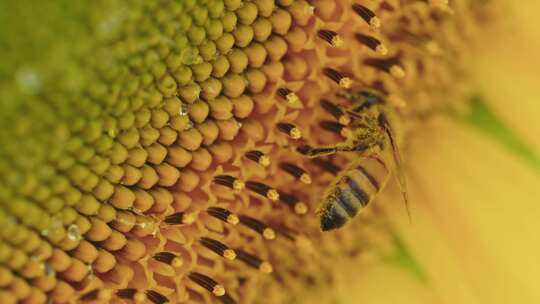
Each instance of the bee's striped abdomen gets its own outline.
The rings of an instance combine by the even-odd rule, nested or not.
[[[358,160],[343,172],[338,181],[329,193],[324,198],[321,216],[321,227],[323,231],[339,228],[345,224],[349,218],[356,216],[359,211],[371,202],[382,188],[388,179],[390,172],[382,160],[375,158],[369,157]]]

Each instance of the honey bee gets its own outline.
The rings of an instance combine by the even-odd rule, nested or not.
[[[305,145],[297,147],[297,151],[306,156],[312,158],[330,155],[341,152],[350,152],[357,153],[358,157],[353,160],[336,177],[325,192],[317,212],[320,218],[320,227],[324,232],[342,227],[350,219],[356,216],[360,210],[373,201],[379,192],[383,190],[393,170],[396,177],[409,215],[406,181],[402,169],[402,161],[393,130],[387,115],[391,109],[384,102],[383,97],[370,91],[361,91],[356,93],[342,93],[338,95],[352,101],[351,109],[338,110],[350,117],[349,132],[346,141],[332,146],[312,147]]]

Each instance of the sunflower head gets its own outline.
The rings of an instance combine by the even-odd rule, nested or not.
[[[334,145],[352,137],[365,144],[381,126],[378,120],[366,120],[367,127],[355,124],[348,110],[380,103],[390,110],[401,145],[427,114],[452,104],[451,98],[432,98],[452,90],[466,31],[472,26],[476,11],[468,1],[376,1],[237,0],[163,1],[95,1],[89,4],[66,2],[31,4],[6,2],[3,6],[12,13],[4,16],[11,29],[3,28],[1,46],[5,51],[0,59],[0,215],[0,303],[65,303],[74,301],[108,303],[212,303],[216,298],[225,303],[294,303],[327,297],[325,291],[337,284],[335,268],[368,263],[375,252],[387,252],[393,244],[382,210],[372,203],[347,227],[334,233],[322,233],[316,211],[325,191],[359,153],[310,158],[297,151],[296,147]]]

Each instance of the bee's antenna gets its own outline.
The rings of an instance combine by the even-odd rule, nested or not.
[[[395,137],[393,133],[392,128],[385,114],[381,112],[378,117],[379,124],[385,131],[389,139],[390,143],[392,147],[393,155],[394,162],[396,166],[396,176],[404,202],[406,207],[409,220],[410,224],[412,222],[410,210],[408,200],[408,196],[406,180],[402,167],[402,161],[399,149],[395,141]]]

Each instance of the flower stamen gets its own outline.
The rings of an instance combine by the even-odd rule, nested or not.
[[[169,265],[176,268],[181,267],[183,264],[183,259],[178,256],[172,253],[168,252],[159,252],[154,255],[153,258],[158,261]]]
[[[382,42],[376,38],[368,35],[364,35],[356,32],[355,36],[356,40],[379,54],[385,56],[388,52],[388,50]]]
[[[83,301],[94,301],[109,302],[112,296],[112,291],[108,289],[95,289],[93,290],[88,292],[81,296],[80,300]]]
[[[310,175],[303,169],[293,164],[282,162],[284,163],[280,163],[280,168],[305,184],[311,184],[312,180]]]
[[[192,224],[196,219],[196,213],[190,212],[191,213],[182,212],[178,212],[165,217],[164,222],[169,225],[171,225]]]
[[[215,176],[213,180],[216,184],[219,184],[230,188],[234,190],[240,190],[244,189],[245,185],[242,181],[239,180],[235,177],[228,175],[218,175],[220,176]]]
[[[353,3],[352,8],[356,13],[358,15],[373,29],[377,29],[380,28],[381,24],[380,20],[375,14],[375,13],[366,7],[359,4],[354,4]]]
[[[279,88],[277,91],[278,95],[284,99],[285,99],[288,104],[296,104],[300,102],[300,100],[298,96],[294,92],[287,88]]]
[[[188,276],[190,279],[202,287],[211,292],[216,296],[219,297],[224,296],[226,292],[224,287],[209,277],[205,275],[195,272],[190,272]]]
[[[348,125],[350,122],[350,117],[343,112],[339,107],[329,101],[323,98],[320,102],[321,106],[336,119],[337,119],[340,124],[344,125]]]
[[[240,218],[240,223],[262,235],[265,239],[270,240],[271,240],[275,239],[276,235],[275,236],[275,231],[267,225],[258,220],[248,216],[242,215],[240,215],[239,220]]]
[[[294,196],[290,194],[286,193],[280,191],[279,193],[280,201],[286,204],[293,209],[296,214],[302,215],[307,213],[308,209],[307,205],[304,203],[299,201],[299,199]]]
[[[239,220],[238,216],[227,210],[223,208],[215,207],[211,207],[207,209],[208,214],[212,216],[230,224],[234,225],[238,224],[240,220]]]
[[[341,168],[331,162],[331,161],[319,158],[315,158],[311,160],[313,161],[313,163],[322,169],[334,175],[337,175],[341,170]]]
[[[153,290],[147,290],[146,293],[147,298],[152,302],[155,304],[163,304],[169,302],[169,299],[163,295]]]
[[[224,244],[216,240],[204,237],[199,240],[201,244],[215,253],[229,260],[233,260],[237,257],[237,253],[235,251]]]
[[[280,131],[286,134],[293,139],[300,139],[302,136],[301,132],[295,125],[288,123],[278,123],[277,126]]]
[[[331,68],[324,68],[323,71],[324,74],[336,83],[342,88],[347,89],[351,87],[352,81],[349,77],[344,76],[343,74],[338,71]]]
[[[265,184],[257,182],[252,181],[248,181],[247,183],[246,181],[246,187],[250,190],[254,192],[263,196],[264,196],[272,201],[276,201],[279,200],[279,195],[278,191]]]
[[[264,167],[268,167],[270,164],[270,158],[266,155],[260,151],[256,150],[252,150],[245,153],[245,155],[246,157],[251,160],[254,161]]]
[[[329,43],[332,47],[339,47],[343,46],[344,42],[337,32],[329,30],[319,30],[318,32],[318,36],[322,39]]]
[[[341,124],[337,122],[324,120],[319,123],[320,127],[324,129],[340,135],[343,137],[348,138],[351,134],[351,130],[344,125]]]
[[[400,79],[405,77],[405,71],[402,66],[401,66],[397,57],[392,57],[394,58],[384,59],[372,58],[364,60],[364,64],[371,66],[375,68],[386,72],[390,74],[394,77]]]
[[[145,293],[138,290],[134,288],[128,288],[124,289],[121,289],[116,292],[116,295],[121,298],[130,300],[134,302],[135,303],[143,303],[147,300],[147,295]]]
[[[271,264],[265,261],[264,261],[257,257],[246,252],[241,250],[237,250],[237,258],[248,265],[249,266],[254,268],[257,269],[263,273],[268,274],[272,273],[273,272],[273,268]]]

